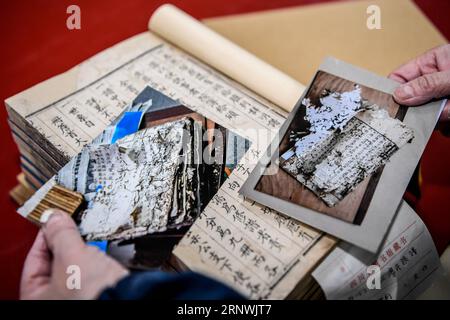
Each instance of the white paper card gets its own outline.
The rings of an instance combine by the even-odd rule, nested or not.
[[[407,203],[403,202],[400,206],[396,217],[379,254],[375,256],[369,252],[345,242],[340,243],[330,254],[315,270],[312,275],[320,285],[328,299],[384,299],[388,300],[395,299],[414,299],[426,289],[432,282],[440,266],[440,260],[430,234],[422,221]],[[375,283],[373,271],[367,268],[372,265],[378,265],[380,269],[380,289],[373,288]]]

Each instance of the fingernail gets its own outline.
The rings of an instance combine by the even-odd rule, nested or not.
[[[413,97],[414,96],[414,92],[413,88],[409,85],[402,85],[396,89],[395,92],[395,96],[400,99],[403,100],[409,99]]]
[[[47,223],[50,218],[50,217],[59,215],[58,214],[58,212],[54,209],[46,209],[42,214],[40,218],[40,223],[43,224]]]

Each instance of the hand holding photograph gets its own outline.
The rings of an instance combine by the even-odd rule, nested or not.
[[[404,191],[439,115],[440,103],[432,103],[421,111],[400,106],[394,100],[391,95],[396,83],[330,58],[321,67],[304,95],[299,101],[267,152],[266,162],[262,159],[240,191],[243,195],[308,224],[374,252],[377,250],[393,218]]]

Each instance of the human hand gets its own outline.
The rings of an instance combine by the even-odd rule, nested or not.
[[[450,43],[433,49],[405,64],[390,74],[388,77],[402,84],[394,91],[394,98],[399,104],[409,106],[420,105],[434,99],[442,98],[450,95]],[[450,121],[450,101],[448,101],[440,117],[440,121]]]
[[[40,220],[45,223],[39,232],[32,247],[29,252],[24,265],[20,288],[20,299],[96,299],[105,288],[115,285],[122,278],[128,274],[127,270],[114,260],[95,247],[86,245],[82,239],[74,222],[67,213],[57,210],[45,211]],[[68,278],[74,275],[70,271],[73,266],[80,271],[79,287],[75,288],[68,283]]]

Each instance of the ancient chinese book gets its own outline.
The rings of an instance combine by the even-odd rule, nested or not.
[[[65,165],[119,116],[123,113],[129,103],[148,86],[251,142],[251,146],[220,188],[173,250],[174,264],[210,275],[228,284],[251,298],[282,298],[304,296],[308,288],[315,288],[308,275],[321,259],[334,247],[336,240],[328,235],[258,204],[244,200],[237,192],[265,148],[285,120],[286,114],[295,104],[304,87],[294,80],[208,29],[195,20],[171,6],[162,6],[150,19],[150,31],[127,40],[99,54],[70,70],[6,100],[12,129],[28,167],[27,176],[36,189],[44,184]],[[119,151],[102,147],[92,147],[87,154],[92,155]],[[32,208],[33,198],[20,211],[26,217]],[[95,238],[95,233],[85,229],[86,234]],[[37,194],[46,192],[45,186]]]
[[[147,85],[159,82],[162,77],[156,76],[156,70],[149,64],[156,59],[149,50],[161,44],[163,48],[155,53],[174,46],[188,53],[190,61],[200,62],[201,69],[210,70],[204,64],[214,67],[210,72],[235,81],[232,86],[242,90],[240,83],[258,95],[242,95],[246,98],[252,96],[263,103],[257,107],[250,105],[248,109],[240,109],[247,101],[235,105],[231,100],[224,100],[220,108],[224,112],[230,109],[240,115],[242,110],[250,116],[250,121],[241,116],[238,121],[231,121],[203,99],[196,102],[204,114],[211,114],[230,126],[263,124],[263,127],[271,127],[264,120],[268,109],[274,110],[281,117],[270,122],[271,126],[286,115],[282,109],[289,111],[301,95],[302,85],[283,75],[260,61],[256,61],[246,52],[227,41],[218,42],[213,33],[194,26],[186,27],[186,19],[166,11],[157,22],[152,24],[151,31],[130,39],[107,50],[63,74],[38,85],[8,100],[11,126],[15,139],[20,147],[22,168],[27,174],[26,182],[21,175],[21,185],[37,188],[50,178],[73,156],[77,154],[88,139],[79,140],[84,130],[92,139]],[[432,47],[446,42],[414,5],[406,1],[375,1],[392,13],[386,22],[393,27],[380,38],[378,33],[368,33],[360,28],[360,15],[371,2],[343,3],[275,11],[209,20],[207,24],[246,47],[252,52],[267,59],[292,76],[307,83],[325,55],[341,53],[350,45],[352,49],[346,53],[345,60],[385,75],[399,64]],[[175,251],[180,264],[184,262],[192,269],[206,272],[230,284],[236,283],[236,288],[255,287],[246,279],[248,273],[257,272],[261,279],[273,287],[268,297],[286,297],[293,286],[297,288],[289,293],[290,297],[314,298],[320,296],[320,290],[310,277],[305,276],[327,252],[327,242],[317,241],[322,247],[304,245],[316,241],[324,233],[310,233],[312,229],[263,206],[245,213],[248,226],[241,230],[244,239],[235,244],[236,248],[224,254],[235,265],[241,263],[242,272],[237,272],[232,278],[228,262],[220,256],[216,257],[218,242],[210,230],[216,219],[225,217],[225,212],[235,209],[224,201],[207,212],[208,219],[208,229],[204,228],[202,241],[198,242],[198,223],[193,230],[193,244],[184,240]],[[271,281],[261,272],[264,268],[263,259],[253,256],[244,244],[252,234],[248,230],[257,218],[265,218],[271,229],[260,233],[260,242],[268,240],[264,233],[272,233],[274,238],[293,239],[292,251],[273,249],[273,257],[282,261],[281,275]],[[55,124],[36,112],[56,103],[64,99],[72,108],[56,107]],[[412,30],[428,36],[412,42],[405,39],[403,30]],[[151,243],[146,238],[138,242],[144,247],[167,246],[168,241],[159,239]],[[161,89],[169,94],[169,88],[182,79],[175,79],[171,82],[161,81]],[[119,86],[114,84],[111,77],[104,82],[110,72],[125,81]],[[75,95],[78,90],[97,99],[88,102]],[[307,26],[321,20],[323,28],[314,32]],[[230,225],[239,226],[235,221],[242,216],[240,210],[231,216]],[[251,248],[265,255],[266,249],[251,241]],[[168,72],[166,60],[160,59],[160,73]],[[208,259],[224,261],[224,272]],[[224,234],[224,240],[232,240],[216,223],[216,233]],[[332,30],[335,38],[322,37],[323,30]],[[255,260],[256,267],[245,269],[250,257]],[[178,87],[172,93],[177,99],[188,92],[180,92]],[[230,181],[230,188],[237,189],[238,182]],[[276,104],[280,109],[261,99],[265,97]],[[301,234],[306,241],[301,247],[294,243],[301,243]],[[239,171],[246,174],[246,167],[238,166]],[[62,157],[62,151],[67,149],[70,155]],[[370,43],[371,51],[360,43]],[[223,240],[224,248],[233,248]],[[48,142],[47,136],[53,136],[53,143]],[[341,16],[350,17],[347,21],[342,22]],[[245,252],[241,258],[237,248]],[[283,184],[289,190],[293,184]],[[67,122],[74,131],[68,131]],[[99,84],[95,92],[94,81]],[[344,40],[355,39],[351,44]],[[63,122],[58,119],[57,115],[62,116]],[[312,235],[315,241],[307,240]],[[39,132],[35,130],[38,126],[42,128]],[[111,99],[105,96],[111,92]],[[149,253],[147,258],[155,259]],[[273,240],[274,248],[279,247]],[[72,102],[69,95],[75,96]],[[187,77],[185,72],[180,78]],[[387,54],[392,49],[394,54]]]

